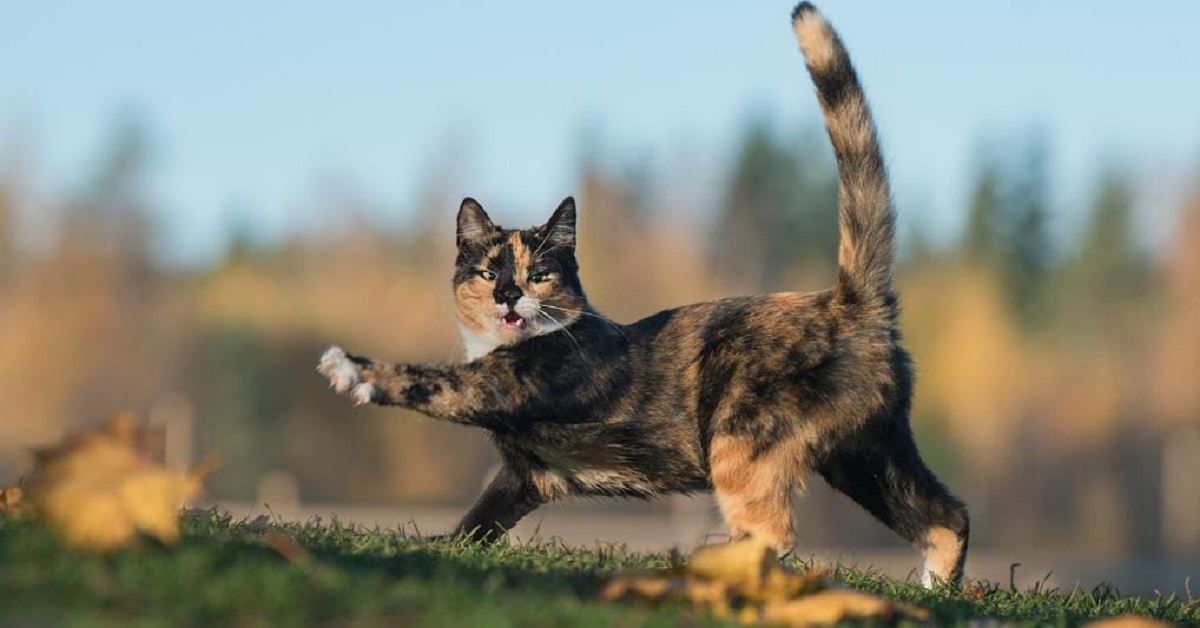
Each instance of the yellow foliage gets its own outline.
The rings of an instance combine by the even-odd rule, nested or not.
[[[24,510],[25,506],[22,487],[17,486],[10,487],[0,487],[0,513],[6,512],[11,513],[18,513]]]
[[[126,415],[116,415],[100,429],[84,431],[68,438],[58,445],[35,452],[36,465],[26,493],[29,507],[34,516],[57,529],[70,544],[104,553],[128,544],[140,531],[168,544],[179,539],[179,508],[199,492],[203,478],[209,470],[208,464],[187,473],[167,469],[149,460],[146,453],[150,433]]]
[[[843,621],[877,619],[887,621],[899,614],[905,614],[917,619],[926,619],[924,611],[915,612],[911,609],[882,598],[852,590],[837,589],[821,591],[815,594],[784,602],[765,606],[759,619],[762,623],[801,626],[835,624]]]
[[[644,575],[629,575],[612,578],[601,590],[600,599],[611,601],[629,598],[652,602],[680,600],[720,617],[751,623],[764,622],[797,626],[835,622],[847,619],[888,619],[901,615],[920,620],[928,618],[924,610],[853,591],[829,588],[832,584],[820,573],[796,573],[782,566],[774,551],[761,541],[752,538],[697,550],[688,565]]]
[[[1128,614],[1090,622],[1084,625],[1089,628],[1166,628],[1172,626],[1170,623],[1136,615]]]
[[[720,580],[739,585],[758,586],[772,570],[778,568],[779,563],[775,550],[767,545],[766,541],[753,537],[731,543],[704,547],[695,552],[686,568],[688,573],[707,580]]]

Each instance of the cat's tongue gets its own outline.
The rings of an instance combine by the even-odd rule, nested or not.
[[[504,316],[502,320],[504,327],[511,329],[518,330],[524,328],[525,324],[525,319],[515,312],[510,312]]]

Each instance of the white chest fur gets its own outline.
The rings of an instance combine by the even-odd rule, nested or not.
[[[495,333],[478,332],[467,328],[466,326],[460,325],[459,327],[465,350],[467,362],[473,361],[490,353],[502,344],[502,340]]]

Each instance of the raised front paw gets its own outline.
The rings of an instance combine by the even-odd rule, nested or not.
[[[373,384],[364,380],[364,372],[363,365],[350,358],[340,347],[335,346],[328,349],[321,358],[317,370],[329,379],[331,387],[338,393],[348,395],[357,406],[372,402],[375,397],[376,390]]]

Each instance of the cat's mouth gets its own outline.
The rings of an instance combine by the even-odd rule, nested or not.
[[[504,330],[515,331],[520,331],[525,329],[526,325],[526,320],[519,314],[514,311],[510,311],[500,319],[501,326]]]

